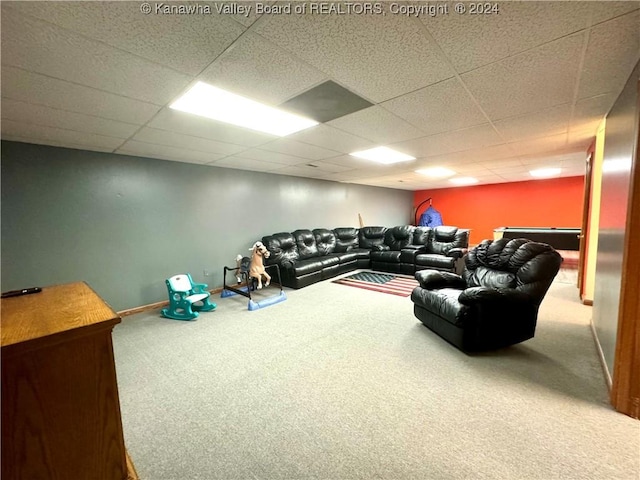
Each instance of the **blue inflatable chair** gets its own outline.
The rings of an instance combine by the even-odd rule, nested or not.
[[[192,320],[198,317],[199,312],[204,312],[213,311],[217,305],[210,302],[210,293],[206,290],[208,285],[204,284],[194,283],[190,274],[178,274],[166,280],[169,297],[169,307],[162,310],[162,315],[168,318],[179,320]]]

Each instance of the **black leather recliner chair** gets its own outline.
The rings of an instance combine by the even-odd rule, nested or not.
[[[534,336],[539,307],[561,265],[562,256],[549,245],[524,239],[500,239],[495,241],[485,240],[469,251],[465,259],[465,267],[462,275],[436,270],[421,270],[414,274],[420,285],[412,291],[411,299],[414,304],[414,315],[427,327],[458,348],[466,352],[495,349],[522,342]]]
[[[429,229],[426,235],[425,248],[417,251],[414,262],[416,271],[427,269],[434,269],[447,271],[457,273],[461,273],[463,266],[461,260],[467,252],[469,237],[469,230],[464,229],[460,229],[454,226],[439,226]]]

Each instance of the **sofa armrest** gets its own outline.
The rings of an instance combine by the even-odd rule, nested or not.
[[[296,261],[285,259],[278,264],[280,268],[282,268],[286,270],[289,269],[293,269]]]
[[[372,246],[371,251],[389,251],[390,249],[389,245],[381,244],[380,245],[376,245]]]
[[[450,272],[426,269],[427,270],[421,270],[415,273],[415,277],[418,281],[421,287],[427,289],[432,289],[449,287],[462,289],[466,287],[466,283],[461,276]]]
[[[410,250],[415,252],[415,254],[424,253],[426,253],[426,247],[423,245],[408,245],[404,247],[403,246],[402,250]]]
[[[470,305],[481,303],[503,303],[507,304],[522,303],[535,303],[533,297],[523,292],[512,289],[477,287],[466,288],[459,296],[458,300],[461,304]]]
[[[447,253],[447,257],[452,257],[456,259],[462,258],[463,256],[467,254],[468,250],[469,249],[463,248],[451,248]]]

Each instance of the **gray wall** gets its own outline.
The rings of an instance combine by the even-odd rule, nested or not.
[[[413,196],[412,192],[141,158],[12,142],[2,142],[1,174],[2,178],[1,291],[31,286],[42,286],[84,280],[117,311],[167,299],[164,279],[174,274],[188,272],[198,281],[206,282],[212,288],[221,286],[223,265],[234,266],[237,253],[247,254],[250,246],[263,235],[302,228],[358,226],[358,212],[367,225],[395,226],[410,223]]]
[[[593,324],[605,358],[609,373],[613,374],[620,296],[623,252],[626,235],[626,223],[631,171],[631,161],[635,161],[635,146],[638,136],[638,80],[640,76],[640,64],[638,64],[606,120],[603,165],[612,160],[629,160],[629,168],[622,171],[606,172],[603,168],[600,217],[593,311]]]

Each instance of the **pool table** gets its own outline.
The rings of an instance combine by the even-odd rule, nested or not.
[[[494,239],[503,238],[526,238],[538,242],[546,243],[558,250],[572,250],[579,251],[581,228],[532,227],[501,227],[494,230]]]

